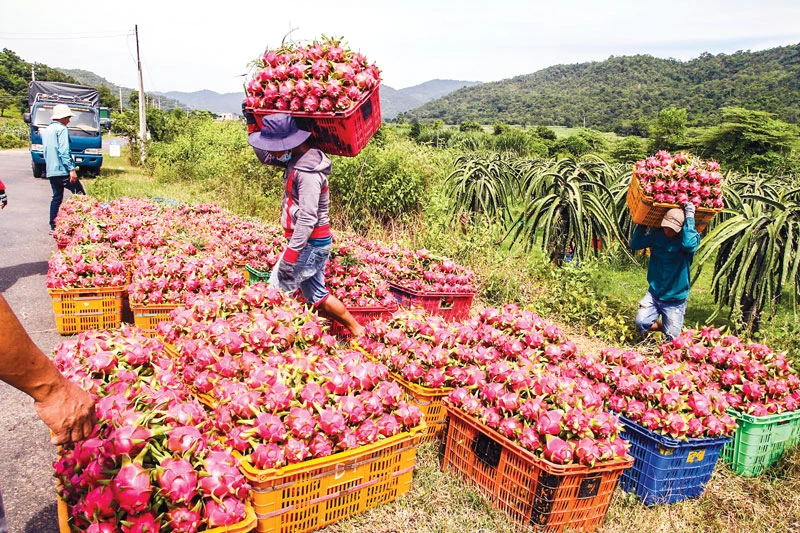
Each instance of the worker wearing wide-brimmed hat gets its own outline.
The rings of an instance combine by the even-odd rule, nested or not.
[[[322,315],[337,320],[356,336],[363,334],[363,328],[336,297],[330,294],[325,285],[324,269],[329,257],[332,238],[329,217],[329,199],[328,176],[331,171],[331,161],[322,151],[311,147],[307,142],[312,133],[299,129],[291,114],[278,113],[265,116],[262,120],[261,130],[250,134],[248,140],[262,163],[281,166],[285,166],[281,221],[288,243],[270,276],[270,285],[286,292],[294,292],[299,288],[308,302],[312,304]]]
[[[63,199],[64,189],[68,190],[75,194],[85,194],[84,188],[78,179],[75,163],[71,156],[69,142],[69,134],[67,126],[74,114],[66,104],[56,104],[53,108],[52,121],[50,125],[42,131],[42,138],[43,150],[46,168],[46,176],[50,181],[52,193],[49,222],[51,230],[55,229],[55,221]]]
[[[653,228],[650,232],[646,226],[637,225],[629,245],[632,250],[650,249],[650,257],[647,277],[649,284],[648,291],[640,302],[635,321],[637,329],[643,334],[661,329],[668,340],[675,338],[682,329],[690,288],[690,267],[701,238],[694,225],[695,205],[690,202],[685,205],[683,209],[675,208],[669,210],[663,218],[659,228]]]

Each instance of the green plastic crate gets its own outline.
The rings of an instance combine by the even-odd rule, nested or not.
[[[800,441],[800,411],[796,411],[758,417],[736,411],[729,411],[739,426],[733,438],[723,449],[722,458],[737,474],[748,477],[757,476],[779,459],[785,450],[789,449]]]
[[[258,270],[248,265],[247,264],[246,270],[249,274],[249,282],[251,285],[259,282],[268,283],[270,276],[271,271],[264,271]]]

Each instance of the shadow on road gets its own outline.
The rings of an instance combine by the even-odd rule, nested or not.
[[[48,261],[39,261],[37,262],[32,262],[5,267],[0,268],[0,293],[5,291],[15,284],[21,278],[34,275],[46,275],[48,268]]]
[[[34,516],[29,520],[24,529],[23,533],[57,533],[61,530],[58,526],[58,520],[57,507],[56,503],[52,503],[43,508]]]

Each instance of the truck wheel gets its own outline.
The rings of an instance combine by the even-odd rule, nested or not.
[[[45,165],[37,164],[32,162],[32,172],[34,177],[37,178],[42,178],[44,175],[45,169]]]

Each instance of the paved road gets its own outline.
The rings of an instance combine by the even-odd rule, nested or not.
[[[28,150],[2,150],[0,154],[0,177],[6,185],[9,202],[8,207],[0,212],[0,290],[35,342],[46,353],[52,353],[53,348],[64,339],[56,332],[51,303],[45,287],[48,256],[57,248],[48,233],[49,202],[51,194],[48,180],[32,178]],[[49,430],[36,416],[31,399],[0,381],[0,480],[11,533],[58,533],[55,499],[55,481],[52,475],[52,464],[55,459],[55,448],[49,444]]]

